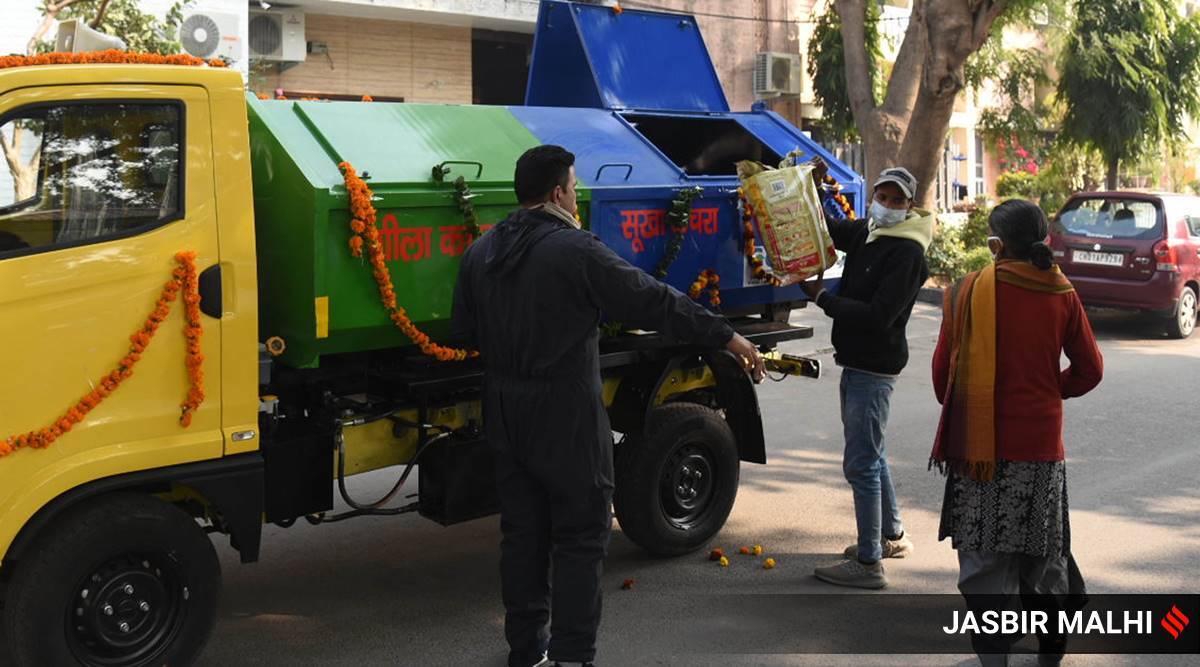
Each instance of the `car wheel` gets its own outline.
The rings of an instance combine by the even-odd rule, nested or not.
[[[122,493],[93,499],[69,511],[38,536],[27,557],[17,564],[7,592],[4,611],[5,631],[14,662],[17,666],[82,665],[90,667],[148,667],[194,663],[213,628],[220,582],[219,560],[211,542],[192,517],[178,508],[149,495]]]
[[[1198,299],[1196,291],[1190,286],[1185,286],[1177,304],[1175,312],[1168,326],[1168,333],[1171,338],[1184,339],[1189,337],[1195,329],[1197,322]]]
[[[623,442],[617,462],[614,509],[624,534],[641,547],[655,555],[676,556],[694,551],[712,539],[723,526],[733,507],[739,484],[739,454],[732,430],[718,412],[702,405],[681,402],[657,407],[650,413],[644,433]]]

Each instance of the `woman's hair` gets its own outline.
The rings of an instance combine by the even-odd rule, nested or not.
[[[989,228],[1003,242],[1009,256],[1015,259],[1029,261],[1041,270],[1048,270],[1054,266],[1052,251],[1045,241],[1049,231],[1049,225],[1041,208],[1032,202],[1021,199],[1013,199],[1001,203],[992,210],[988,220]]]

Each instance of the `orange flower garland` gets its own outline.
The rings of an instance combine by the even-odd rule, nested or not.
[[[393,323],[425,354],[436,358],[441,361],[458,361],[478,356],[478,352],[453,348],[437,344],[415,326],[407,315],[405,309],[397,304],[396,293],[386,265],[385,255],[376,224],[377,213],[372,203],[373,194],[366,183],[348,162],[342,162],[338,165],[343,175],[345,184],[350,197],[351,227],[352,234],[349,244],[353,256],[361,258],[365,246],[382,301]]]
[[[719,308],[721,303],[720,297],[719,284],[720,279],[717,273],[709,269],[704,269],[690,287],[689,292],[689,296],[693,299],[698,299],[705,289],[709,289],[710,303],[715,308]]]
[[[194,263],[195,252],[178,253],[176,257],[183,270],[182,284],[185,324],[184,333],[187,353],[184,361],[189,373],[190,384],[186,399],[181,405],[180,423],[185,427],[190,426],[193,414],[205,399],[205,393],[203,387],[203,357],[201,345],[203,333],[199,303],[198,278]]]
[[[187,355],[186,360],[190,381],[187,397],[181,405],[180,423],[184,428],[190,425],[193,413],[204,400],[202,363],[204,358],[200,350],[202,327],[200,320],[198,282],[194,261],[195,252],[179,252],[175,257],[178,265],[174,270],[171,279],[166,283],[153,311],[139,330],[130,336],[131,345],[128,354],[118,363],[117,368],[100,379],[99,386],[84,396],[48,427],[12,436],[0,441],[0,457],[10,454],[21,448],[45,448],[83,421],[88,413],[99,405],[133,374],[133,368],[140,359],[160,326],[169,315],[172,303],[182,290],[185,307],[185,338],[187,342]]]
[[[54,52],[45,54],[0,56],[0,69],[30,66],[76,64],[148,64],[159,65],[227,67],[227,63],[219,59],[208,60],[185,54],[161,55],[157,54],[129,52],[111,49],[98,52]]]
[[[832,190],[834,201],[838,204],[849,220],[853,220],[857,219],[855,213],[846,197],[841,194],[841,185],[831,176],[825,175],[823,179],[824,184]]]
[[[755,236],[753,222],[753,211],[752,207],[744,195],[744,191],[739,187],[738,191],[739,201],[742,211],[742,217],[744,240],[744,253],[752,268],[752,276],[757,280],[766,282],[773,286],[778,286],[782,284],[781,280],[767,270],[762,259],[755,255]]]

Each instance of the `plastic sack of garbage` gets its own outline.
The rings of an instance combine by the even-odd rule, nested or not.
[[[825,224],[820,197],[812,175],[816,165],[810,164],[786,166],[777,169],[752,161],[740,161],[736,167],[746,200],[752,207],[760,238],[765,248],[768,261],[774,273],[789,283],[801,281],[822,272],[836,263],[837,254]]]

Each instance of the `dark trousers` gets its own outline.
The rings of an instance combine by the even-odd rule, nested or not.
[[[1024,609],[1044,611],[1053,619],[1061,608],[1070,611],[1081,608],[1086,602],[1085,586],[1072,554],[1038,557],[1020,554],[959,550],[960,575],[958,585],[970,608],[978,615],[988,609]],[[972,646],[985,667],[1006,665],[1009,649],[1021,639],[1022,635],[988,635],[977,633],[972,635]],[[1045,634],[1038,632],[1039,653],[1061,656],[1066,648],[1066,637],[1056,633]]]
[[[501,507],[501,566],[502,594],[506,610],[505,631],[510,648],[509,667],[530,667],[548,650],[550,659],[565,662],[587,662],[594,659],[597,630],[601,615],[600,576],[611,533],[611,488],[566,488],[564,477],[536,465],[525,465],[500,452],[493,452]]]

